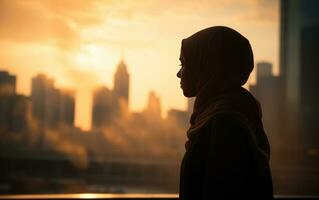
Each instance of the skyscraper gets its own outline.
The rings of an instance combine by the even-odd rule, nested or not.
[[[61,122],[70,126],[73,126],[74,124],[75,105],[75,92],[72,90],[61,90],[60,93],[60,118]]]
[[[10,74],[6,71],[0,71],[0,131],[21,132],[27,130],[28,125],[28,120],[31,116],[31,106],[30,99],[23,95],[16,94],[16,76]]]
[[[41,125],[46,126],[53,128],[62,123],[67,124],[71,126],[74,124],[74,117],[75,105],[74,92],[66,91],[68,90],[63,91],[58,89],[54,86],[54,80],[49,78],[42,74],[40,74],[32,79],[32,89],[31,93],[32,109],[34,117],[36,118]]]
[[[318,58],[319,46],[319,11],[319,1],[313,0],[309,0],[305,1],[301,0],[281,0],[281,28],[280,63],[280,69],[286,93],[287,110],[289,116],[293,116],[291,120],[292,124],[297,124],[296,128],[302,139],[303,143],[306,148],[312,148],[319,149],[319,124],[317,120],[319,117],[319,80],[318,76],[319,72],[319,62]]]
[[[52,122],[55,117],[53,117],[58,115],[58,113],[57,109],[52,109],[53,106],[57,104],[57,92],[54,87],[54,83],[53,79],[51,79],[47,78],[44,74],[40,74],[33,78],[32,79],[31,99],[32,103],[32,112],[34,116],[41,124],[42,125],[48,126],[52,126],[57,125]]]
[[[250,85],[250,91],[256,96],[262,107],[262,118],[264,125],[265,130],[269,138],[272,149],[276,152],[276,155],[278,155],[278,149],[284,147],[283,142],[287,142],[289,138],[287,135],[283,134],[282,128],[283,124],[281,122],[282,117],[283,97],[283,91],[281,78],[273,75],[272,72],[272,64],[268,62],[258,62],[256,68],[257,73],[256,84],[254,85]]]
[[[117,115],[121,115],[122,112],[128,112],[129,98],[129,74],[127,70],[127,67],[123,60],[121,60],[117,67],[116,74],[115,72],[114,79],[114,87],[113,92],[114,106],[118,112]]]
[[[93,99],[92,120],[92,128],[96,128],[109,125],[113,119],[114,117],[114,111],[112,95],[112,91],[105,87],[100,87],[95,90],[93,95]]]
[[[11,95],[15,94],[16,92],[16,76],[12,75],[11,75],[6,71],[0,71],[0,96]]]
[[[271,63],[267,62],[263,61],[265,62],[258,62],[257,65],[257,79],[268,78],[273,76],[272,71],[272,67],[273,67]]]
[[[147,118],[151,119],[152,120],[160,120],[161,118],[161,106],[159,96],[158,98],[154,92],[150,92],[149,94],[147,106],[144,112]]]

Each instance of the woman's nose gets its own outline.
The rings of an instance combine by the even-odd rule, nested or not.
[[[181,71],[180,69],[177,73],[177,77],[180,78],[181,78]]]

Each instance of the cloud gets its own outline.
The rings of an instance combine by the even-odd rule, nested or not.
[[[31,0],[27,3],[34,7],[36,7],[42,10],[49,15],[66,20],[72,21],[78,25],[82,25],[84,26],[97,24],[103,21],[100,15],[97,11],[98,11],[98,1],[94,0],[66,0],[62,1],[50,0],[40,0],[42,1],[35,0]]]
[[[236,15],[245,16],[250,15],[248,11],[254,10],[260,13],[267,13],[271,15],[275,13],[276,4],[277,0],[177,0],[173,1],[169,0],[143,0],[137,1],[123,0],[121,1],[104,1],[100,4],[103,9],[107,11],[106,13],[109,17],[122,19],[131,20],[139,18],[141,16],[146,16],[151,19],[156,18],[164,18],[169,17],[173,20],[175,20],[171,17],[189,17],[192,21],[191,17],[197,16],[201,17],[211,15],[209,16],[214,16],[217,14],[224,14],[224,17]],[[268,15],[263,18],[270,17]]]
[[[71,47],[76,44],[80,36],[80,31],[79,27],[83,27],[100,23],[102,19],[91,10],[94,10],[94,1],[81,0],[77,1],[58,1],[46,0],[38,1],[0,0],[0,39],[18,42],[38,42],[42,43],[45,42],[54,43],[64,48]]]
[[[172,89],[172,83],[176,80],[174,68],[178,63],[178,54],[181,39],[205,27],[221,24],[232,27],[248,36],[255,46],[256,58],[269,59],[273,57],[269,52],[276,52],[273,45],[270,41],[278,32],[275,25],[279,21],[271,22],[278,14],[278,3],[274,0],[142,0],[135,1],[127,0],[116,1],[105,0],[0,0],[0,45],[5,51],[0,55],[8,66],[19,65],[19,77],[20,85],[25,85],[31,75],[43,70],[54,75],[58,81],[76,87],[77,91],[87,91],[102,82],[111,82],[110,70],[103,70],[112,66],[112,62],[117,59],[117,51],[125,49],[125,57],[132,71],[132,107],[137,109],[149,88],[156,88],[162,94],[168,96],[176,93],[177,89]],[[84,66],[75,59],[82,46],[104,46],[105,50],[98,51],[84,60],[86,65]],[[169,101],[164,97],[163,105],[168,107],[181,105],[180,101],[185,99]],[[89,111],[87,101],[82,99],[80,109],[85,108],[88,112],[79,112],[81,116],[86,116]],[[161,76],[153,76],[154,72],[165,75],[167,79],[164,84]],[[25,91],[29,91],[28,87],[23,86]],[[24,72],[28,66],[28,75]],[[9,44],[4,47],[3,43]],[[49,49],[44,51],[43,47]],[[266,27],[263,22],[267,22]],[[104,55],[100,56],[101,51]],[[69,56],[73,58],[64,58]]]
[[[180,20],[191,23],[199,23],[204,20],[212,23],[220,21],[222,24],[226,20],[231,21],[235,19],[240,21],[261,23],[274,21],[276,18],[276,2],[273,0],[248,0],[244,1],[228,0],[217,0],[213,1],[205,0],[200,0],[196,1],[188,0],[183,1],[179,0],[173,2],[168,0],[158,1],[154,0],[146,1],[116,1],[86,0],[66,0],[62,1],[50,0],[30,0],[26,1],[16,0],[0,0],[0,39],[6,39],[21,42],[52,42],[63,48],[68,48],[78,44],[80,39],[82,42],[81,34],[83,29],[96,25],[102,24],[109,27],[121,28],[116,24],[112,24],[112,20],[117,19],[124,21],[123,24],[127,24],[127,22],[138,22],[144,24],[132,24],[140,27],[147,26],[151,29],[157,29],[155,24],[162,23],[170,19],[177,24]],[[199,22],[195,21],[198,17],[202,18]],[[180,27],[178,23],[176,27]]]
[[[67,78],[79,88],[85,88],[88,90],[94,88],[98,83],[98,79],[97,74],[89,70],[90,69],[84,70],[80,70],[70,67],[68,68],[66,68],[64,72],[65,77]]]
[[[20,3],[22,1],[14,1],[0,0],[0,25],[1,23],[0,35],[2,39],[13,39],[21,41],[36,41],[34,40],[42,41],[46,40],[50,38],[73,38],[77,34],[72,30],[70,26],[61,20],[48,18],[36,9],[27,6]]]
[[[244,14],[240,15],[238,15],[237,20],[242,21],[246,23],[263,24],[261,25],[277,23],[278,19],[279,12],[278,11],[278,7],[279,5],[277,1],[273,0],[252,0],[250,4],[247,5],[247,9],[248,8]]]

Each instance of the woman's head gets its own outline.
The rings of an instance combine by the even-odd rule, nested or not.
[[[190,97],[209,96],[215,93],[241,86],[245,84],[254,66],[253,53],[249,42],[246,38],[236,31],[230,28],[221,26],[215,26],[200,31],[187,38],[182,40],[181,52],[180,56],[181,64],[181,68],[177,75],[181,80],[181,86],[186,97]]]
[[[198,88],[199,85],[197,84],[199,83],[198,78],[199,77],[192,73],[195,71],[191,69],[193,68],[187,67],[186,66],[186,62],[185,57],[182,49],[181,48],[180,57],[179,59],[181,63],[180,65],[181,67],[177,74],[177,78],[178,76],[181,80],[180,81],[180,85],[183,91],[185,97],[192,97],[196,95]]]

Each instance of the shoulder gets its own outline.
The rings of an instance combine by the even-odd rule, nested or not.
[[[231,114],[226,113],[222,113],[215,116],[211,119],[207,125],[207,129],[208,128],[212,131],[221,130],[234,130],[238,131],[245,130],[247,129],[240,116],[235,116]]]
[[[245,142],[248,138],[248,131],[249,131],[245,124],[237,117],[235,117],[230,114],[218,114],[218,115],[212,118],[208,124],[207,122],[206,129],[208,131],[205,131],[209,134],[209,138],[213,141],[219,143],[219,144],[227,142],[227,143],[232,144],[247,143]]]

